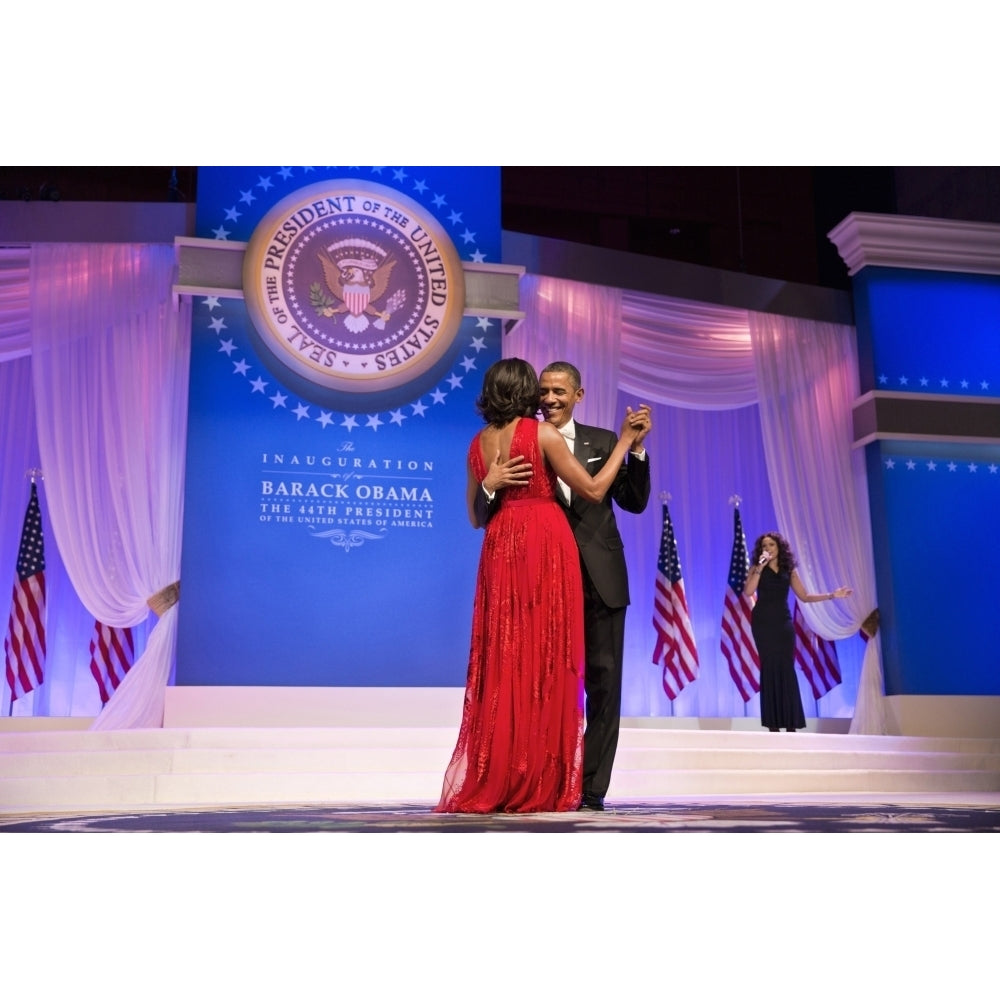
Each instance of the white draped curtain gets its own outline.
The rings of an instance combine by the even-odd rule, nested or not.
[[[852,731],[884,733],[879,643],[860,640],[858,628],[876,604],[863,455],[852,450],[851,406],[859,391],[854,328],[632,292],[620,293],[620,329],[604,305],[611,290],[527,275],[521,286],[526,318],[504,339],[503,356],[522,356],[539,367],[556,358],[573,362],[583,373],[585,393],[579,419],[616,428],[626,405],[654,403],[654,428],[646,442],[652,464],[653,498],[644,516],[619,515],[629,563],[631,597],[622,708],[625,715],[735,716],[760,712],[756,698],[745,705],[730,678],[719,648],[722,607],[733,538],[732,499],[738,497],[749,544],[764,531],[779,530],[791,540],[809,590],[825,592],[844,582],[856,591],[848,601],[805,605],[808,624],[820,635],[838,642],[844,682],[817,702],[802,684],[806,715],[853,716]],[[659,499],[669,502],[701,664],[700,676],[672,703],[664,695],[657,667],[652,663],[652,591],[661,526]],[[594,314],[606,322],[602,337],[576,335],[588,288],[598,296]],[[595,385],[617,393],[616,407],[599,411],[589,404]],[[617,368],[603,345],[617,342]],[[573,286],[561,296],[559,285]]]
[[[117,244],[42,244],[32,248],[30,268],[30,323],[38,441],[53,534],[68,575],[89,614],[111,626],[142,626],[158,594],[179,579],[191,307],[170,295],[175,263],[173,247]],[[161,618],[150,630],[142,653],[95,722],[95,728],[155,727],[162,725],[164,695],[174,658],[177,607],[163,605]]]
[[[539,369],[552,360],[569,360],[583,372],[585,396],[578,412],[583,421],[616,428],[626,405],[654,404],[654,428],[647,440],[653,474],[653,498],[644,516],[620,515],[631,584],[623,711],[626,715],[727,717],[760,712],[756,700],[743,704],[719,651],[721,612],[732,541],[732,497],[738,494],[749,542],[763,531],[779,529],[793,541],[805,582],[816,591],[847,583],[856,591],[850,600],[805,606],[808,622],[819,634],[838,640],[844,682],[816,703],[804,688],[807,716],[853,716],[852,732],[884,732],[879,643],[857,639],[858,625],[876,605],[862,453],[851,451],[850,408],[858,389],[853,329],[531,275],[521,282],[526,319],[504,339],[503,356],[523,356]],[[52,612],[80,619],[74,645],[85,647],[93,617],[114,625],[136,625],[145,639],[140,658],[94,725],[104,728],[159,726],[176,643],[176,605],[156,620],[146,603],[179,578],[190,309],[170,296],[174,262],[172,246],[120,245],[43,245],[0,253],[0,407],[5,423],[0,480],[0,566],[13,567],[26,498],[25,469],[42,465],[50,598],[50,652],[43,689],[31,695],[33,714],[95,714],[85,655],[59,656],[61,627]],[[659,669],[652,661],[652,588],[660,539],[659,499],[669,499],[701,663],[701,676],[672,703],[663,694]]]
[[[750,313],[749,325],[759,391],[761,420],[769,480],[778,518],[788,537],[797,540],[801,579],[811,592],[828,592],[845,583],[855,590],[847,599],[803,605],[803,616],[811,629],[830,640],[854,635],[877,604],[864,451],[848,446],[853,437],[852,404],[859,394],[856,342],[852,329],[833,324],[799,320],[768,314]],[[885,732],[882,698],[882,673],[879,641],[867,642],[852,732]]]

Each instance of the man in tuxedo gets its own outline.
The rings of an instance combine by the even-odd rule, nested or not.
[[[619,737],[625,617],[630,598],[624,550],[612,504],[637,515],[646,509],[650,492],[649,460],[642,442],[652,425],[647,419],[614,483],[602,502],[594,504],[570,495],[560,480],[559,488],[580,553],[584,590],[586,723],[584,744],[582,809],[603,811]],[[603,466],[618,440],[614,431],[575,422],[572,412],[584,396],[580,373],[571,363],[559,361],[546,366],[540,374],[540,407],[545,419],[565,436],[579,462],[593,475]]]

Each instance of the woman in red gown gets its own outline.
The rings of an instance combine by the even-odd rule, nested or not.
[[[577,545],[556,496],[557,475],[574,491],[596,502],[605,496],[646,415],[628,410],[617,447],[595,478],[579,464],[555,426],[535,419],[540,394],[534,369],[522,359],[504,359],[488,368],[477,407],[488,425],[473,439],[468,452],[468,509],[474,527],[483,526],[477,496],[492,462],[509,464],[514,456],[541,473],[505,489],[497,510],[486,524],[477,577],[466,691],[457,744],[446,773],[437,812],[527,812],[576,810],[581,794],[584,647],[581,575]]]

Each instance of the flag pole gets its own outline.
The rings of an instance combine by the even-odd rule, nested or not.
[[[667,490],[661,490],[659,494],[659,499],[661,503],[661,507],[666,504],[672,499],[672,495]],[[673,718],[676,716],[674,705],[676,698],[667,698],[670,711],[670,717]]]
[[[12,646],[16,608],[27,593],[27,603],[31,610],[29,617],[37,629],[37,634],[30,634],[31,630],[26,628],[26,640],[29,646],[40,640],[41,660],[44,664],[44,558],[41,525],[37,494],[37,481],[43,480],[42,468],[30,467],[24,473],[25,479],[29,479],[31,484],[28,505],[23,522],[15,572],[12,605],[7,637],[5,641],[5,679],[10,690],[8,717],[12,717],[17,685],[16,680],[10,674],[13,666],[14,671],[20,669],[22,653],[19,642]],[[22,588],[26,581],[21,578],[21,559],[27,560],[26,550],[30,537],[31,543],[30,559],[36,563],[27,578],[35,582]],[[30,654],[33,660],[37,683],[41,684],[44,678],[39,672],[40,668],[34,659],[38,650],[33,648]],[[34,550],[36,540],[32,537],[32,510],[37,524],[37,551]],[[41,608],[36,605],[40,580]],[[21,693],[34,692],[33,684]],[[7,659],[13,649],[14,662]],[[42,617],[36,621],[39,612]]]
[[[743,499],[739,494],[735,493],[729,497],[728,503],[734,507],[737,512]],[[748,718],[748,701],[741,698],[743,704],[744,718]]]

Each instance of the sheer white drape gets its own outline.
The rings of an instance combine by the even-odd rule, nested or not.
[[[32,356],[39,442],[54,536],[74,587],[91,615],[113,626],[135,626],[147,619],[149,598],[179,578],[191,306],[172,301],[173,246],[55,244],[32,247],[30,281]],[[159,726],[176,642],[176,605],[168,609],[150,633],[144,651],[93,725],[108,729]]]
[[[654,402],[654,429],[647,441],[653,464],[653,498],[645,515],[620,517],[632,583],[623,710],[626,715],[728,716],[757,713],[756,703],[742,704],[718,651],[722,601],[732,536],[732,512],[725,498],[739,492],[748,536],[779,525],[794,541],[808,586],[825,591],[843,580],[856,589],[849,602],[808,605],[807,618],[820,635],[848,636],[875,605],[862,454],[850,450],[850,408],[857,385],[853,330],[722,307],[528,275],[521,284],[527,319],[503,341],[503,355],[524,357],[538,368],[555,359],[570,360],[582,371],[586,392],[579,419],[616,428],[626,405]],[[174,308],[169,292],[174,262],[171,246],[36,246],[29,266],[27,249],[0,252],[0,411],[4,418],[1,565],[13,567],[25,502],[24,468],[44,464],[43,508],[50,573],[50,610],[61,602],[55,629],[50,615],[50,666],[34,714],[91,714],[77,707],[95,696],[86,661],[87,622],[70,628],[73,653],[55,656],[67,604],[79,604],[79,615],[123,625],[147,622],[147,598],[178,578],[190,328],[189,307]],[[660,525],[658,495],[668,490],[703,672],[672,704],[661,691],[658,669],[650,663],[652,598]],[[159,725],[176,637],[175,606],[152,629],[145,651],[96,724],[104,729]],[[852,732],[885,732],[879,643],[845,640],[840,647],[844,683],[815,704],[803,690],[807,715],[852,715]],[[41,414],[35,446],[34,396]]]
[[[852,404],[859,394],[855,335],[852,327],[759,313],[750,314],[750,331],[759,387],[761,420],[769,480],[779,523],[795,544],[801,578],[810,592],[828,592],[843,584],[854,588],[853,596],[842,600],[805,604],[802,609],[807,623],[818,635],[834,640],[855,634],[877,603],[863,451],[852,449]],[[879,638],[867,643],[853,731],[883,733]]]
[[[607,326],[601,339],[574,338],[572,324],[580,324],[588,290],[601,295],[594,312],[610,322],[602,289],[538,277],[522,284],[526,318],[503,343],[504,356],[523,356],[539,367],[559,355],[581,368],[589,397],[599,381],[619,391],[616,410],[608,411],[604,426],[616,426],[625,407],[643,401],[658,404],[648,445],[653,463],[653,517],[619,516],[629,562],[633,601],[627,638],[623,712],[628,715],[724,716],[755,713],[755,701],[744,705],[729,678],[719,651],[719,626],[732,537],[732,513],[723,498],[740,494],[748,536],[781,526],[803,563],[802,574],[810,589],[828,590],[844,581],[856,592],[843,609],[830,602],[808,606],[810,623],[818,634],[835,639],[853,636],[876,602],[862,453],[851,452],[851,405],[858,392],[853,328],[751,313],[745,310],[623,291],[617,368],[606,348],[616,328]],[[702,672],[671,706],[663,694],[655,668],[635,666],[649,661],[651,598],[660,523],[657,495],[669,494]],[[803,684],[807,715],[850,715],[855,689],[860,697],[851,731],[884,732],[879,643],[858,641],[841,647],[842,684],[816,704]],[[698,564],[685,560],[691,550],[699,553]],[[574,285],[561,295],[559,285]]]
[[[757,402],[757,387],[748,328],[748,315],[745,310],[629,292],[622,299],[621,359],[619,371],[620,388],[646,400],[697,410],[719,410],[750,406]]]
[[[29,322],[29,303],[28,288],[29,248],[0,248],[0,363],[29,355],[31,350]]]

